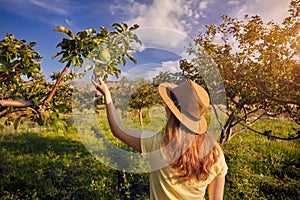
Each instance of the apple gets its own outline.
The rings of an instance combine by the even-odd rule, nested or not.
[[[100,60],[107,62],[111,59],[110,51],[109,48],[104,48],[100,53]]]
[[[93,74],[97,77],[102,77],[104,73],[104,69],[102,67],[96,66],[95,65],[93,72]]]

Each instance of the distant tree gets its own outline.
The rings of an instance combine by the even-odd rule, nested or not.
[[[214,67],[218,70],[222,77],[225,88],[228,105],[227,112],[228,116],[224,124],[220,122],[222,129],[220,140],[222,144],[229,141],[234,136],[248,129],[260,134],[273,138],[287,140],[296,139],[300,137],[299,130],[286,137],[272,134],[272,130],[266,129],[263,133],[251,128],[251,126],[264,116],[269,115],[276,116],[284,114],[294,121],[298,126],[300,123],[300,62],[300,43],[300,22],[300,1],[296,0],[292,0],[289,8],[289,16],[285,18],[281,24],[277,24],[272,21],[264,23],[260,16],[251,16],[246,15],[243,20],[234,19],[227,16],[222,16],[223,22],[219,25],[207,25],[206,30],[200,33],[188,50],[188,52],[196,57],[189,61],[183,59],[181,62],[181,68],[184,74],[202,84],[206,87],[204,79],[208,77],[213,81],[215,76],[212,72]],[[240,124],[243,128],[233,132],[233,128]],[[212,89],[218,90],[218,87]]]
[[[184,77],[182,73],[183,72],[180,72],[172,73],[168,71],[163,71],[165,72],[161,72],[156,76],[154,77],[152,81],[154,85],[158,86],[161,83],[167,82],[168,83],[179,84],[183,81]]]
[[[152,106],[159,103],[159,96],[157,88],[157,86],[155,86],[149,81],[142,78],[137,78],[139,79],[134,80],[133,85],[134,83],[134,88],[130,96],[129,103],[129,107],[134,110],[136,110],[138,114],[139,120],[141,126],[144,127],[143,120],[143,111],[150,108]]]
[[[135,115],[135,111],[137,113],[139,120],[139,124],[144,127],[143,119],[143,115],[147,114],[148,109],[154,105],[164,104],[158,93],[158,88],[157,88],[160,83],[166,82],[171,83],[178,84],[182,81],[184,77],[183,77],[181,72],[176,73],[166,72],[161,72],[150,81],[142,78],[138,78],[134,80],[130,80],[123,76],[122,79],[116,83],[115,87],[112,89],[112,93],[114,101],[116,108],[120,109],[123,117],[126,117],[127,114],[131,112],[131,115]]]
[[[121,111],[121,113],[122,117],[129,117],[127,116],[130,110],[129,104],[130,96],[135,86],[132,81],[125,77],[122,77],[115,85],[112,90],[112,94],[114,102],[115,107]]]

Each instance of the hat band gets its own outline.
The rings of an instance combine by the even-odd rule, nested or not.
[[[184,113],[184,115],[185,115],[189,118],[194,121],[198,121],[201,119],[190,114],[190,112],[189,112],[185,109],[182,107],[181,106],[179,101],[173,91],[170,89],[169,91],[171,99],[176,107],[177,107],[180,112]]]
[[[170,91],[170,95],[171,99],[176,107],[180,110],[178,111],[181,111],[181,106],[177,98],[172,90],[168,90]]]

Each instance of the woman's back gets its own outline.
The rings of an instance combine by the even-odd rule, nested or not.
[[[195,199],[204,199],[207,187],[215,178],[224,178],[227,172],[227,166],[222,151],[217,162],[212,166],[209,174],[206,180],[199,181],[194,178],[189,180],[185,177],[181,177],[177,169],[170,164],[165,166],[160,165],[161,167],[160,169],[158,164],[165,163],[162,161],[168,159],[165,154],[161,150],[160,154],[153,154],[153,157],[149,157],[151,166],[155,166],[150,173],[150,195],[151,199],[155,200],[174,199],[188,199],[186,200]],[[141,141],[142,153],[147,153],[156,151],[161,148],[161,143],[163,136],[162,134],[158,134],[151,138],[145,137]]]

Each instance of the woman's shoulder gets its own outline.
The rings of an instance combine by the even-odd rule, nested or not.
[[[143,131],[142,135],[141,136],[141,142],[142,152],[149,152],[154,151],[159,149],[161,144],[162,139],[162,135],[161,133],[157,133],[148,131]]]
[[[215,170],[217,175],[217,177],[222,177],[226,175],[227,173],[228,168],[225,158],[223,151],[220,145],[218,144],[216,144],[216,149],[215,149],[217,156],[217,160],[215,164],[214,165]]]

